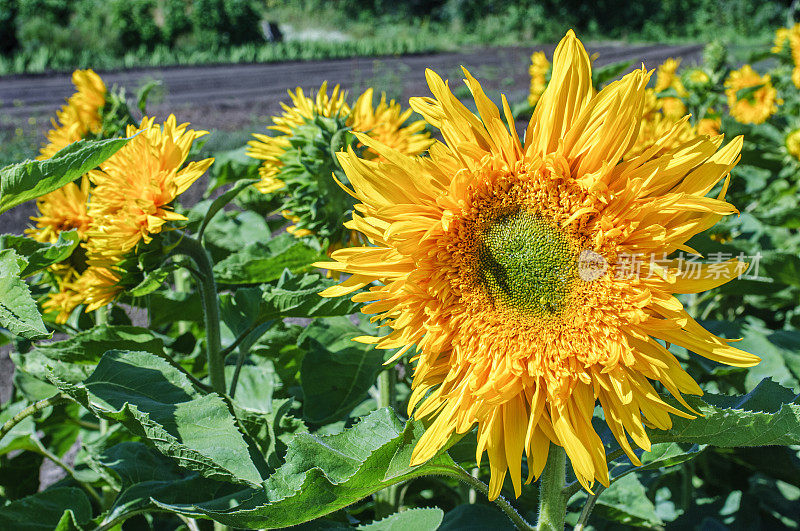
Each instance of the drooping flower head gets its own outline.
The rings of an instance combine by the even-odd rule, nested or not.
[[[657,145],[633,158],[623,158],[638,137],[649,73],[640,69],[596,92],[592,89],[590,60],[582,44],[570,30],[555,51],[552,78],[533,114],[522,144],[506,99],[499,111],[468,72],[465,81],[475,100],[477,116],[460,102],[436,73],[426,72],[433,98],[413,98],[410,105],[441,132],[444,142],[431,146],[429,158],[410,157],[359,134],[359,139],[383,155],[385,162],[362,160],[351,150],[339,157],[359,204],[347,226],[366,235],[371,245],[339,250],[322,266],[352,275],[322,295],[339,296],[370,286],[352,297],[390,329],[387,336],[363,339],[381,348],[398,348],[397,357],[414,349],[415,368],[409,410],[431,423],[412,454],[412,465],[430,459],[455,433],[464,434],[477,424],[477,460],[487,451],[491,468],[490,497],[496,498],[508,473],[518,496],[521,491],[521,457],[526,454],[530,480],[541,475],[551,442],[565,448],[578,480],[588,488],[595,480],[609,484],[604,445],[590,423],[598,402],[610,428],[632,462],[639,463],[630,441],[646,451],[651,446],[643,425],[670,428],[672,415],[692,416],[662,401],[651,382],[659,382],[687,408],[681,393],[702,394],[699,388],[661,341],[681,346],[710,359],[737,366],[753,366],[759,359],[710,334],[687,313],[674,294],[699,292],[724,283],[742,272],[741,262],[715,264],[721,275],[681,276],[679,259],[667,259],[670,252],[689,251],[685,241],[737,209],[723,200],[725,187],[717,197],[705,197],[735,166],[742,143],[739,137],[721,149],[722,138],[696,137],[656,157]]]
[[[185,163],[194,140],[207,132],[188,130],[188,124],[177,124],[173,114],[162,124],[156,124],[154,118],[144,117],[140,126],[129,126],[126,132],[128,137],[137,135],[101,165],[99,169],[91,171],[84,183],[88,190],[88,201],[83,208],[88,222],[82,229],[85,241],[82,246],[86,254],[81,270],[60,280],[58,289],[44,305],[46,309],[57,312],[56,322],[64,322],[78,305],[85,304],[87,313],[110,303],[123,291],[121,264],[134,253],[139,245],[151,242],[154,235],[163,231],[167,223],[185,221],[185,217],[172,211],[173,201],[202,175],[212,163],[213,159]],[[89,179],[94,187],[87,187]]]
[[[744,65],[743,67],[730,73],[725,82],[726,92],[730,115],[740,123],[751,124],[759,124],[764,122],[777,111],[777,107],[781,102],[777,96],[777,91],[772,85],[769,73],[762,76],[755,72],[750,65]]]
[[[531,107],[535,106],[545,89],[547,84],[547,77],[550,72],[551,65],[542,51],[531,54],[531,65],[529,66],[530,84],[528,102]]]
[[[140,242],[149,243],[153,234],[158,234],[168,221],[185,221],[185,217],[172,211],[171,205],[176,198],[190,187],[213,163],[213,158],[188,163],[184,166],[193,142],[208,132],[191,130],[186,123],[178,125],[173,114],[161,125],[155,124],[154,118],[143,117],[140,127],[129,126],[126,132],[128,137],[138,135],[88,175],[95,186],[89,208],[89,214],[93,221],[89,231],[88,249],[90,262],[102,263],[102,257],[108,256],[113,259],[134,249]]]
[[[350,109],[345,99],[346,95],[337,84],[329,97],[327,90],[327,82],[323,82],[313,99],[305,94],[300,86],[293,92],[289,91],[292,106],[280,102],[284,110],[283,115],[273,117],[273,125],[268,128],[280,133],[274,136],[262,134],[253,134],[256,140],[248,142],[248,155],[264,162],[259,169],[261,180],[256,186],[262,193],[270,193],[280,189],[284,186],[278,175],[283,164],[281,158],[291,145],[290,140],[294,129],[317,116],[327,117],[344,116],[349,115]]]
[[[101,129],[102,123],[101,111],[106,103],[107,88],[101,78],[91,69],[73,71],[72,81],[77,91],[68,99],[66,104],[57,113],[57,119],[52,120],[53,128],[46,135],[48,143],[41,148],[39,160],[51,158],[56,152],[70,144],[84,138],[91,133],[96,133]]]
[[[30,218],[36,223],[35,227],[26,230],[27,234],[35,240],[46,243],[54,243],[61,232],[76,229],[79,237],[85,241],[86,235],[91,219],[87,210],[90,191],[90,182],[86,174],[81,178],[80,185],[71,182],[61,188],[43,196],[37,201],[38,215]]]
[[[352,209],[353,199],[341,189],[332,175],[346,180],[333,154],[352,142],[364,159],[380,159],[381,155],[371,148],[356,141],[350,132],[358,131],[407,155],[418,155],[424,152],[432,143],[423,121],[409,122],[413,111],[409,109],[404,110],[393,100],[387,102],[385,95],[374,105],[373,89],[367,89],[351,107],[337,85],[329,99],[324,83],[314,100],[305,96],[301,89],[291,94],[293,106],[284,105],[284,116],[274,118],[272,129],[281,133],[276,136],[254,135],[256,139],[248,143],[250,157],[265,161],[260,168],[261,182],[256,186],[264,193],[281,192],[283,200],[280,212],[294,224],[287,230],[299,237],[313,234],[328,242],[328,248],[333,249],[359,242],[358,236],[342,228],[343,217]]]

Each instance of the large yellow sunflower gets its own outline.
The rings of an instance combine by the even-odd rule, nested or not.
[[[391,330],[384,338],[363,338],[381,348],[398,348],[397,358],[415,347],[413,388],[408,411],[431,422],[412,454],[413,465],[429,459],[455,434],[464,434],[477,424],[477,459],[487,450],[491,467],[490,498],[496,498],[509,471],[516,495],[521,493],[521,458],[527,454],[529,481],[542,473],[550,443],[564,447],[579,481],[589,489],[595,480],[609,484],[604,446],[590,423],[596,403],[603,407],[607,423],[632,462],[639,463],[628,438],[645,451],[651,447],[644,426],[671,427],[671,415],[692,416],[663,402],[650,381],[659,382],[688,408],[680,393],[702,394],[698,386],[660,341],[682,346],[709,359],[737,366],[751,366],[760,360],[706,331],[686,312],[674,293],[695,293],[723,284],[743,272],[736,260],[722,264],[723,275],[681,276],[679,260],[664,260],[665,255],[687,248],[686,240],[737,210],[722,197],[705,197],[736,163],[742,142],[739,137],[720,150],[722,138],[697,137],[655,158],[656,147],[628,160],[622,158],[638,136],[649,73],[638,69],[597,93],[592,89],[590,59],[571,30],[555,50],[551,82],[539,102],[521,144],[505,97],[501,111],[486,97],[476,79],[465,73],[479,114],[470,113],[435,72],[426,72],[433,98],[413,98],[410,105],[440,131],[445,143],[435,143],[428,158],[409,157],[360,134],[359,139],[383,155],[385,162],[362,160],[352,150],[339,156],[359,203],[348,227],[364,233],[372,245],[339,250],[320,266],[352,275],[322,295],[339,297],[369,285],[369,290],[352,297]],[[624,273],[632,257],[642,257],[634,274]]]
[[[777,107],[781,102],[777,96],[777,91],[772,85],[769,73],[761,77],[751,66],[746,64],[741,68],[730,73],[725,82],[729,111],[732,117],[741,123],[759,124],[764,122],[777,111]],[[739,91],[747,91],[747,89],[753,90],[748,94],[742,95]]]
[[[67,100],[67,104],[57,112],[58,121],[52,120],[53,128],[46,135],[48,142],[40,151],[39,160],[50,158],[58,151],[70,144],[84,138],[89,134],[98,132],[102,124],[101,110],[105,106],[107,89],[101,78],[92,69],[73,71],[72,81],[78,91]]]

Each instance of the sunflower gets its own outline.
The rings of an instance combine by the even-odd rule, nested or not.
[[[96,310],[113,302],[124,289],[120,284],[121,276],[111,268],[90,266],[79,274],[73,270],[69,274],[58,278],[56,292],[49,294],[47,299],[42,305],[45,310],[56,313],[55,322],[61,324],[65,323],[73,311],[81,304],[85,304],[87,313]]]
[[[298,237],[314,235],[330,250],[362,241],[358,235],[343,229],[342,222],[353,206],[353,198],[340,188],[337,180],[346,179],[333,153],[352,143],[362,158],[380,160],[383,156],[368,146],[355,140],[351,132],[358,131],[404,154],[414,156],[424,153],[433,142],[422,120],[410,121],[413,110],[403,108],[393,100],[387,102],[384,94],[375,106],[373,89],[367,89],[351,107],[337,85],[329,99],[323,84],[314,101],[304,95],[300,89],[292,96],[294,107],[284,106],[284,116],[273,119],[276,124],[272,129],[279,131],[280,136],[253,135],[257,138],[249,143],[249,156],[265,161],[260,168],[261,182],[256,186],[265,193],[278,191],[282,193],[281,214],[293,224],[286,230]]]
[[[669,100],[681,101],[676,98],[657,98],[654,89],[646,89],[644,99],[642,116],[638,134],[625,155],[626,159],[634,158],[648,151],[653,158],[659,156],[674,149],[680,145],[691,140],[696,137],[697,133],[683,114],[676,114],[676,110],[670,107]]]
[[[681,59],[668,58],[657,68],[657,77],[655,87],[655,92],[661,92],[671,88],[675,89],[678,94],[682,97],[686,95],[686,92],[681,81],[680,77],[676,75],[677,70],[680,65]]]
[[[112,265],[118,262],[118,258],[135,248],[140,242],[149,243],[153,235],[160,232],[168,221],[185,221],[185,217],[172,210],[171,203],[202,175],[213,162],[213,158],[188,163],[184,166],[193,142],[208,132],[188,129],[188,124],[177,125],[175,115],[170,115],[163,125],[156,125],[153,118],[143,117],[140,127],[128,126],[126,136],[138,135],[88,175],[95,187],[88,211],[93,221],[88,231],[87,251],[91,265]]]
[[[259,170],[261,182],[255,185],[262,193],[271,193],[284,187],[284,183],[278,177],[282,163],[281,158],[290,147],[290,139],[295,128],[316,116],[330,117],[339,116],[345,116],[350,113],[350,109],[345,99],[346,95],[340,88],[339,84],[335,86],[329,97],[327,93],[327,81],[323,83],[313,99],[305,95],[302,89],[298,87],[294,92],[288,91],[293,106],[281,102],[284,112],[280,117],[273,117],[273,125],[268,128],[277,131],[279,135],[273,136],[262,134],[254,134],[255,140],[248,142],[249,149],[247,153],[250,157],[264,161]]]
[[[791,77],[794,85],[800,89],[800,24],[796,24],[789,28],[780,28],[776,31],[774,45],[771,51],[776,54],[783,54],[787,42],[789,45],[789,52],[793,65],[793,69]]]
[[[429,69],[426,76],[434,98],[413,98],[410,103],[445,139],[429,150],[430,158],[409,157],[362,134],[357,138],[383,155],[385,162],[362,160],[351,150],[338,156],[359,202],[348,227],[364,233],[372,245],[339,250],[320,266],[351,275],[322,295],[336,297],[370,286],[352,297],[391,330],[387,336],[362,339],[381,348],[399,348],[393,360],[416,347],[410,413],[430,423],[411,456],[412,465],[422,463],[436,454],[454,434],[464,434],[477,424],[477,458],[488,452],[491,471],[490,498],[496,498],[509,471],[516,495],[521,493],[521,458],[526,454],[530,480],[541,475],[551,443],[564,447],[579,481],[589,489],[596,479],[607,486],[609,479],[603,444],[592,425],[593,410],[599,401],[611,430],[632,462],[640,464],[628,438],[647,451],[651,445],[643,426],[669,429],[672,415],[693,416],[662,401],[651,382],[659,382],[687,409],[681,393],[703,393],[661,341],[679,345],[709,359],[736,366],[753,366],[758,359],[708,332],[689,315],[673,294],[702,292],[737,277],[744,268],[735,260],[722,264],[723,275],[681,276],[679,260],[642,260],[637,275],[620,274],[631,256],[662,257],[679,250],[691,251],[684,242],[736,209],[722,198],[705,196],[735,165],[743,141],[739,137],[720,150],[722,138],[698,137],[654,158],[656,147],[626,161],[622,158],[638,136],[649,73],[642,68],[596,92],[592,89],[590,61],[583,46],[570,30],[555,51],[552,78],[533,114],[523,144],[516,133],[513,116],[504,97],[501,112],[485,95],[476,79],[464,71],[479,114],[473,114],[451,92],[447,83]]]
[[[46,135],[48,142],[40,151],[39,160],[48,159],[61,149],[72,143],[82,139],[88,135],[100,131],[102,124],[101,112],[106,103],[107,88],[101,79],[92,69],[73,71],[72,81],[78,91],[67,100],[67,104],[57,112],[58,121],[52,120],[53,128]]]
[[[697,134],[711,136],[715,136],[720,134],[721,124],[721,118],[713,109],[709,109],[705,117],[701,119],[697,122],[696,129]]]
[[[529,72],[531,80],[528,98],[528,102],[531,107],[535,106],[545,89],[547,84],[547,76],[550,72],[551,65],[542,51],[531,54],[531,64],[529,67]]]
[[[381,94],[381,99],[377,106],[373,108],[373,89],[369,88],[358,98],[349,115],[346,124],[353,130],[365,133],[372,138],[401,152],[410,155],[419,155],[426,151],[432,143],[430,136],[425,131],[425,122],[421,120],[414,121],[405,126],[413,113],[410,108],[403,111],[400,105],[393,100],[387,103],[385,94]],[[369,158],[381,158],[377,152],[368,148],[362,156]]]
[[[770,51],[773,53],[778,54],[782,52],[786,44],[789,40],[791,33],[798,25],[796,25],[791,29],[784,27],[782,27],[776,30],[774,40],[774,44]]]
[[[796,159],[800,161],[800,129],[794,129],[786,135],[785,140],[785,146],[788,153]]]
[[[76,229],[79,237],[84,241],[91,219],[87,208],[90,191],[90,181],[85,174],[81,179],[80,185],[71,182],[59,189],[49,193],[37,200],[38,216],[31,217],[32,221],[36,222],[36,226],[26,230],[26,234],[38,241],[46,243],[53,243],[58,239],[60,232]]]
[[[782,101],[777,98],[777,90],[772,86],[769,73],[761,77],[750,65],[744,65],[743,67],[730,73],[725,82],[729,111],[732,117],[741,123],[761,124],[777,111],[777,107]]]
[[[291,140],[300,126],[312,121],[316,117],[344,119],[346,126],[354,130],[367,133],[372,137],[405,153],[417,155],[424,152],[431,143],[429,135],[424,132],[424,121],[416,121],[405,126],[413,111],[409,109],[405,111],[393,100],[387,103],[384,93],[377,107],[373,107],[373,88],[368,89],[357,100],[352,109],[346,100],[346,95],[337,84],[329,97],[327,93],[327,82],[324,82],[313,99],[305,95],[301,88],[289,93],[293,106],[281,103],[285,113],[279,117],[273,117],[273,125],[269,128],[281,134],[274,136],[254,134],[255,140],[248,142],[248,156],[265,162],[259,168],[261,182],[255,185],[262,193],[272,193],[285,187],[279,175],[285,163],[282,159],[291,146]],[[368,150],[366,156],[379,156]]]
[[[114,301],[125,288],[121,284],[123,262],[128,259],[140,243],[148,244],[170,221],[182,221],[187,219],[172,210],[171,203],[208,169],[213,159],[185,163],[194,140],[207,132],[188,130],[188,124],[177,125],[173,114],[161,125],[155,124],[154,118],[144,117],[140,127],[127,126],[127,136],[137,135],[122,148],[84,178],[81,197],[75,196],[75,209],[84,215],[79,218],[83,223],[79,228],[86,254],[81,263],[70,268],[56,271],[57,291],[50,294],[43,307],[56,313],[56,322],[64,323],[74,309],[82,304],[86,305],[86,312],[91,312]],[[56,224],[47,218],[47,228]],[[70,189],[66,187],[54,193],[60,193]],[[62,223],[60,230],[67,225]]]
[[[686,107],[681,98],[686,97],[688,93],[683,85],[680,77],[676,75],[677,70],[680,65],[681,59],[668,58],[665,62],[660,65],[657,70],[657,78],[654,90],[657,94],[673,88],[679,97],[667,96],[659,97],[663,114],[675,120],[682,118],[686,113]]]

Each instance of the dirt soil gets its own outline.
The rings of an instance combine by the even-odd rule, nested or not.
[[[544,45],[540,47],[513,47],[478,49],[462,52],[389,57],[262,64],[221,65],[99,72],[108,86],[124,87],[133,108],[137,89],[150,81],[158,80],[162,83],[151,95],[148,113],[162,118],[173,112],[181,122],[188,121],[195,128],[220,131],[262,131],[272,115],[281,112],[280,102],[287,100],[287,90],[300,86],[306,89],[318,88],[323,81],[358,93],[371,86],[406,104],[410,96],[429,95],[425,78],[425,68],[431,68],[445,78],[449,78],[453,88],[461,85],[461,64],[469,69],[481,82],[488,95],[504,92],[511,103],[525,101],[529,80],[527,70],[531,52],[542,48],[550,58],[555,45]],[[36,137],[44,141],[44,134],[54,113],[74,91],[69,74],[19,75],[0,78],[0,132],[10,133],[19,128],[34,128]],[[589,54],[597,54],[595,66],[633,59],[633,68],[643,62],[647,68],[654,68],[667,57],[682,57],[684,65],[699,61],[702,45],[632,45],[616,43],[588,43]],[[22,233],[34,211],[34,203],[28,203],[5,213],[0,220],[0,233]],[[194,204],[205,189],[201,184],[186,192],[183,203]]]

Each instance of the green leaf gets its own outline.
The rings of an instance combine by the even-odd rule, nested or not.
[[[216,394],[202,395],[185,374],[160,357],[148,352],[111,351],[104,354],[91,376],[81,384],[72,385],[52,377],[53,383],[79,403],[100,417],[120,422],[135,434],[147,438],[163,453],[175,459],[181,466],[199,472],[206,477],[252,485],[262,482],[261,471],[266,469],[266,463],[256,454],[240,432],[226,402]]]
[[[452,469],[455,465],[447,454],[442,454],[421,465],[412,468],[408,462],[390,478],[386,477],[387,467],[396,454],[408,455],[404,447],[416,444],[423,430],[419,423],[409,422],[404,428],[394,413],[387,409],[380,409],[363,418],[358,424],[336,435],[318,436],[310,434],[300,434],[294,438],[288,448],[285,464],[267,479],[263,487],[247,500],[239,503],[224,499],[198,503],[167,503],[155,500],[159,507],[193,517],[206,516],[231,527],[258,528],[272,528],[289,526],[315,519],[347,506],[390,485],[421,476],[433,474]]]
[[[16,450],[24,450],[35,451],[37,448],[31,437],[36,428],[33,416],[28,416],[17,424],[6,434],[2,440],[2,446],[0,446],[0,456]],[[0,414],[0,426],[20,412],[30,404],[24,401],[20,401],[10,404],[5,404]]]
[[[652,445],[650,452],[643,452],[639,456],[643,466],[635,466],[625,457],[622,462],[616,463],[609,470],[609,475],[615,480],[624,476],[632,472],[665,468],[677,465],[693,459],[699,455],[705,448],[705,446],[673,443],[658,443]]]
[[[259,179],[247,179],[236,182],[235,185],[212,201],[205,215],[197,232],[197,239],[202,241],[203,234],[208,224],[215,215],[218,212],[231,201],[242,191],[249,186],[259,181]]]
[[[729,447],[800,444],[800,398],[791,391],[765,378],[752,392],[742,396],[734,396],[707,394],[701,399],[697,397],[686,397],[687,403],[704,416],[692,419],[673,417],[673,427],[668,430],[648,429],[648,436],[653,443],[664,442],[679,442]],[[676,401],[672,401],[678,408]]]
[[[616,62],[596,68],[592,70],[592,83],[595,88],[599,90],[604,85],[628,71],[634,61],[630,60]]]
[[[304,423],[288,414],[293,406],[293,401],[288,399],[273,400],[269,411],[260,411],[238,406],[235,402],[235,413],[247,435],[255,441],[271,470],[277,469],[283,462],[287,447],[294,435],[308,432]]]
[[[353,302],[347,297],[326,298],[319,295],[322,290],[339,283],[316,274],[310,274],[298,276],[286,271],[275,285],[268,284],[261,286],[263,293],[262,297],[263,303],[260,312],[261,320],[291,317],[328,317],[352,314],[358,310],[359,305]]]
[[[512,531],[516,529],[509,518],[499,510],[494,507],[489,505],[465,504],[458,506],[454,509],[446,514],[438,531],[478,531],[490,529],[494,531]]]
[[[89,376],[104,353],[110,350],[133,350],[144,351],[163,356],[164,348],[163,341],[147,329],[131,326],[100,325],[88,330],[80,332],[67,340],[46,344],[40,344],[34,349],[24,354],[11,356],[18,367],[28,374],[45,381],[53,374],[64,383],[76,384]]]
[[[0,249],[12,249],[27,259],[28,263],[20,274],[23,279],[53,264],[67,259],[80,242],[76,229],[60,233],[57,241],[52,244],[39,242],[31,238],[16,235],[6,234],[0,236]]]
[[[441,509],[435,508],[414,508],[393,514],[381,520],[365,525],[358,526],[357,529],[368,531],[403,531],[411,529],[418,531],[433,531],[437,530],[442,522],[445,513]]]
[[[92,513],[91,505],[87,497],[81,489],[70,487],[56,487],[12,502],[5,506],[0,508],[0,528],[18,531],[51,531],[58,526],[67,524],[59,524],[67,511],[71,511],[71,517],[80,524],[86,523],[91,519]]]
[[[0,214],[15,206],[58,189],[98,166],[109,158],[125,145],[132,137],[93,141],[82,140],[66,146],[49,159],[41,161],[27,161],[0,169]]]
[[[352,338],[365,335],[345,317],[326,320],[317,320],[307,327],[299,341],[300,346],[307,351],[302,361],[301,374],[304,403],[303,410],[305,418],[312,423],[325,424],[342,418],[367,397],[368,390],[372,386],[383,365],[383,352],[373,346],[354,342]]]
[[[208,174],[209,182],[209,189],[207,193],[223,185],[243,179],[254,179],[258,180],[258,169],[262,162],[247,155],[249,147],[245,145],[229,151],[219,152],[214,153],[215,162],[209,170]]]
[[[286,268],[294,273],[310,270],[314,262],[325,258],[323,254],[290,235],[285,233],[266,243],[262,242],[254,242],[247,245],[242,249],[228,256],[214,266],[214,274],[217,281],[222,284],[258,284],[277,280]]]
[[[595,516],[602,516],[607,519],[627,525],[650,527],[664,525],[656,513],[656,509],[654,505],[648,498],[644,487],[634,475],[629,475],[614,482],[608,489],[604,490],[598,498],[595,510]]]
[[[16,335],[31,340],[48,338],[51,334],[47,331],[43,322],[36,303],[31,296],[29,288],[20,277],[21,270],[27,265],[27,261],[17,255],[15,251],[8,249],[0,251],[0,326],[4,327]]]
[[[153,507],[153,499],[171,499],[189,496],[194,499],[209,499],[226,496],[243,490],[241,485],[218,482],[202,478],[195,473],[176,467],[175,462],[142,443],[136,442],[123,442],[105,450],[98,458],[98,463],[112,474],[120,489],[120,493],[104,520],[110,521],[124,514]]]
[[[135,286],[127,291],[127,295],[131,297],[142,297],[150,294],[157,290],[167,279],[175,271],[181,269],[182,265],[172,262],[156,269],[146,272],[144,278]]]
[[[197,291],[189,292],[163,290],[150,293],[146,299],[151,328],[158,328],[165,325],[170,325],[178,321],[186,321],[202,323],[203,319],[202,301]]]

